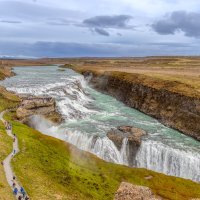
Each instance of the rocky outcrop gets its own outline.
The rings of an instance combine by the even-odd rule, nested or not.
[[[120,126],[116,128],[118,129],[112,129],[107,133],[107,137],[114,142],[114,143],[118,149],[119,150],[121,150],[123,141],[125,139],[129,140],[126,146],[126,155],[128,156],[128,160],[129,166],[135,166],[136,163],[134,159],[139,148],[141,143],[141,140],[142,136],[146,135],[146,133],[144,130],[130,126]]]
[[[50,120],[58,123],[61,121],[61,117],[56,110],[55,100],[53,98],[49,97],[23,97],[21,103],[16,112],[17,117],[20,121],[25,122],[27,121],[30,116],[35,115],[42,115]]]
[[[182,87],[182,83],[172,83],[168,81],[156,80],[143,75],[122,73],[118,72],[110,73],[107,72],[102,75],[93,75],[90,82],[94,85],[94,87],[101,90],[106,92],[127,105],[140,111],[157,119],[162,123],[167,126],[175,129],[200,141],[200,98],[198,95],[192,94],[185,95],[184,93],[178,92],[174,89],[179,84],[179,88],[186,88],[186,85]]]
[[[0,64],[0,80],[2,80],[8,77],[14,76],[16,74],[11,70],[13,69],[9,66],[7,66],[3,64],[4,65]]]
[[[129,183],[123,182],[122,181],[119,188],[115,194],[114,200],[162,200],[162,198],[157,196],[152,193],[151,189],[150,189],[147,187],[134,185]]]

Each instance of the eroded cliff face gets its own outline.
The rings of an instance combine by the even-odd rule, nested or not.
[[[57,111],[56,110],[55,100],[53,98],[47,97],[23,97],[20,105],[16,111],[17,117],[19,120],[25,123],[26,123],[28,122],[28,118],[33,115],[41,115],[49,119],[54,122],[58,123],[61,122],[61,117]]]
[[[157,80],[149,80],[150,78],[145,76],[141,76],[138,74],[129,74],[128,79],[125,73],[121,73],[115,72],[95,75],[88,72],[83,72],[84,76],[89,77],[90,82],[94,85],[95,88],[102,90],[106,92],[127,105],[140,111],[157,119],[162,123],[167,126],[171,127],[178,130],[183,133],[196,139],[200,141],[200,97],[197,95],[192,93],[188,93],[188,95],[184,95],[184,92],[177,90],[176,92],[176,85],[181,83],[176,83],[165,82]]]
[[[16,74],[11,70],[13,69],[9,66],[7,66],[0,64],[0,80],[3,80],[8,77],[14,76]]]

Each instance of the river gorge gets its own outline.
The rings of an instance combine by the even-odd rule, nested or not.
[[[7,90],[15,92],[20,95],[46,96],[55,98],[56,103],[56,107],[63,119],[62,123],[58,125],[52,123],[41,116],[32,116],[30,120],[31,126],[45,134],[55,137],[73,144],[83,150],[88,151],[107,161],[125,165],[128,165],[128,141],[124,139],[120,150],[115,145],[106,135],[110,129],[122,125],[128,125],[143,129],[148,133],[143,137],[141,145],[136,153],[135,160],[135,167],[145,168],[166,174],[185,178],[198,182],[200,181],[200,153],[199,142],[174,130],[163,125],[155,119],[125,105],[111,96],[98,92],[89,85],[83,76],[70,69],[61,70],[56,66],[50,66],[36,67],[15,67],[14,71],[17,75],[0,82],[2,86],[6,87]]]

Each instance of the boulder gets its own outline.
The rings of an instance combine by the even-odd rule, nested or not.
[[[114,200],[162,200],[162,198],[153,194],[150,188],[142,186],[139,186],[124,182],[122,182],[119,188],[115,194]]]
[[[107,133],[107,137],[114,142],[114,143],[118,149],[120,151],[122,147],[123,140],[127,137],[128,141],[126,149],[126,153],[128,160],[129,166],[134,166],[136,165],[136,161],[135,160],[136,154],[141,144],[141,139],[146,133],[144,130],[130,126],[120,126],[115,129],[112,129]]]
[[[137,128],[136,128],[132,126],[120,126],[116,128],[118,129],[112,129],[107,133],[107,137],[114,142],[118,149],[121,149],[122,143],[124,138],[127,138],[130,143],[135,143],[135,145],[140,146],[141,142],[141,140],[142,136],[146,135],[146,132],[144,130]]]

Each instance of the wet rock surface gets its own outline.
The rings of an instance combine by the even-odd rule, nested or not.
[[[61,122],[61,117],[57,111],[56,108],[55,101],[53,98],[49,97],[22,97],[22,100],[20,105],[16,112],[17,116],[18,119],[23,122],[27,122],[28,118],[33,115],[42,115],[50,120],[58,123]]]
[[[121,150],[124,138],[128,140],[128,144],[126,145],[126,149],[128,157],[128,162],[130,166],[134,166],[135,165],[135,161],[134,159],[139,148],[141,144],[141,138],[146,135],[146,132],[144,130],[131,126],[120,126],[115,129],[111,129],[107,134],[107,137],[114,142],[114,143],[118,149],[119,150]]]
[[[115,194],[114,200],[162,200],[162,198],[154,195],[151,190],[147,187],[134,185],[129,183],[123,182],[122,181],[119,188]]]

